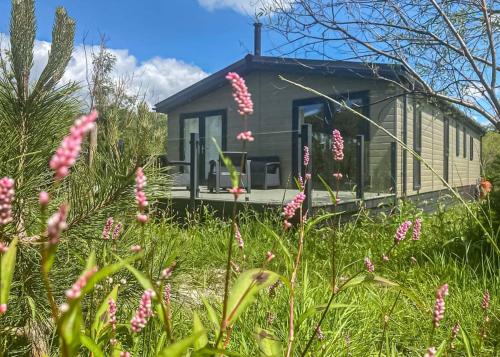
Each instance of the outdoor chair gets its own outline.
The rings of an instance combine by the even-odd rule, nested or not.
[[[190,187],[190,173],[186,168],[190,168],[190,163],[187,161],[170,161],[166,155],[160,155],[159,158],[159,162],[161,167],[166,167],[171,168],[175,167],[179,169],[174,172],[169,172],[171,179],[172,187],[186,187],[189,191]]]
[[[209,191],[219,193],[221,189],[227,189],[232,188],[232,185],[230,173],[221,156],[219,159],[210,161],[210,170],[207,181],[207,186]],[[246,152],[223,152],[224,157],[230,160],[236,171],[240,173],[240,180],[239,185],[246,189],[247,193],[251,193],[251,162],[248,160]]]
[[[278,156],[255,156],[249,158],[251,162],[251,178],[252,186],[262,188],[265,190],[271,187],[279,187],[281,183],[280,178],[280,160]]]

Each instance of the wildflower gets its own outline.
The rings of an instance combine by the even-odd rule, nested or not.
[[[343,177],[343,175],[339,172],[335,173],[333,173],[333,177],[338,181],[340,181]]]
[[[375,269],[375,267],[373,263],[372,262],[369,257],[365,257],[364,262],[364,263],[366,269],[369,273],[373,273]]]
[[[458,322],[456,322],[452,329],[451,334],[451,338],[452,340],[456,338],[458,334],[458,333],[460,330],[460,323]]]
[[[57,244],[59,241],[61,233],[68,227],[66,222],[68,211],[68,205],[62,204],[59,208],[59,210],[50,217],[47,222],[47,235],[49,239],[49,244]]]
[[[382,257],[382,259],[384,262],[388,262],[390,258],[388,258],[390,257],[384,254]]]
[[[109,240],[111,231],[114,221],[112,217],[108,217],[106,222],[104,226],[102,234],[102,238],[105,240]]]
[[[85,135],[94,127],[98,114],[94,109],[88,116],[83,116],[75,121],[73,125],[70,129],[70,134],[64,138],[61,144],[52,157],[49,165],[51,169],[55,171],[55,176],[56,180],[61,180],[69,174],[69,170],[76,162],[81,150],[81,145]]]
[[[231,193],[232,193],[235,199],[238,199],[240,194],[242,194],[244,192],[243,188],[238,187],[234,187],[227,190]]]
[[[266,254],[266,261],[269,262],[276,257],[275,256],[271,251],[270,252],[269,250]]]
[[[59,310],[61,313],[65,313],[68,312],[70,307],[68,303],[64,303],[59,306]]]
[[[486,311],[489,307],[490,297],[489,291],[485,291],[483,295],[483,297],[482,301],[481,308]]]
[[[122,228],[123,227],[121,223],[117,223],[113,231],[112,236],[112,240],[117,240],[121,232]]]
[[[305,176],[306,181],[310,181],[312,177],[313,176],[309,173],[306,173]]]
[[[0,315],[5,314],[7,310],[7,304],[0,304]]]
[[[426,357],[435,357],[437,352],[436,348],[434,347],[430,347],[427,349],[427,353],[423,356]]]
[[[310,153],[309,148],[308,146],[304,146],[303,151],[304,149],[303,158],[303,162],[305,167],[307,167],[309,165],[310,157]]]
[[[423,219],[418,218],[414,221],[413,225],[412,238],[412,240],[416,241],[420,239],[422,220]]]
[[[45,191],[41,191],[39,194],[39,204],[43,207],[45,207],[49,204],[50,198],[49,194]]]
[[[163,270],[161,274],[161,279],[168,279],[172,274],[177,263],[174,261],[171,265]]]
[[[267,312],[266,320],[267,320],[268,325],[272,325],[276,319],[277,315],[271,312]]]
[[[244,131],[240,133],[236,136],[237,140],[247,141],[250,142],[252,142],[256,139],[252,136],[252,132],[250,131]]]
[[[276,291],[279,286],[281,281],[279,280],[278,280],[270,286],[268,290],[268,293],[270,297],[275,297],[276,295]]]
[[[335,129],[332,133],[332,149],[333,159],[336,161],[342,161],[344,157],[344,141],[341,134],[339,130]]]
[[[117,321],[116,318],[116,314],[117,308],[115,300],[112,298],[111,297],[108,301],[108,309],[109,323],[113,332],[113,334],[116,330]]]
[[[415,264],[416,262],[417,264],[417,259],[413,256],[410,257],[411,262]]]
[[[15,183],[13,179],[8,177],[3,177],[0,181],[0,226],[5,225],[11,222],[13,218],[12,217],[12,202],[14,199],[15,190],[14,192],[14,185]]]
[[[297,210],[300,208],[306,197],[306,196],[303,192],[299,192],[294,198],[293,200],[286,205],[283,209],[283,215],[285,219],[284,221],[287,228],[291,225],[288,221],[290,219],[294,217]]]
[[[137,216],[137,220],[141,223],[145,223],[149,217],[143,213],[148,204],[147,198],[144,191],[144,187],[146,186],[147,179],[143,171],[142,167],[138,167],[136,171],[136,175],[135,182],[136,180],[135,195],[136,201],[138,205],[139,210],[139,214]]]
[[[141,251],[142,249],[143,248],[139,245],[134,245],[132,246],[131,246],[130,250],[135,253],[137,253]]]
[[[8,245],[3,242],[0,241],[0,254],[5,253],[8,251]]]
[[[171,285],[167,283],[165,286],[164,291],[164,300],[167,305],[169,305],[171,301]]]
[[[127,280],[124,278],[123,277],[120,281],[120,284],[125,285],[127,284]]]
[[[242,251],[244,247],[244,242],[240,231],[237,224],[235,222],[234,226],[235,232],[235,238],[238,243],[238,246]]]
[[[479,183],[480,191],[480,196],[481,198],[485,198],[491,191],[493,186],[490,181],[489,181],[484,178],[482,178],[480,184]]]
[[[121,351],[119,356],[122,357],[131,357],[131,354],[129,352],[125,351]]]
[[[87,283],[89,278],[96,273],[98,269],[97,267],[93,267],[82,275],[73,285],[70,289],[66,290],[65,294],[69,301],[76,299],[81,296],[81,290],[85,287]]]
[[[144,328],[149,318],[153,315],[152,304],[152,299],[154,296],[154,291],[151,289],[147,289],[142,295],[138,310],[136,310],[135,316],[131,319],[130,324],[131,322],[131,328],[133,332],[138,333]]]
[[[251,99],[251,95],[249,92],[244,79],[234,72],[230,72],[226,75],[226,79],[230,81],[232,86],[233,93],[233,97],[238,105],[238,113],[243,116],[253,114],[253,103]]]
[[[396,244],[403,240],[405,238],[408,231],[411,225],[411,222],[409,221],[405,221],[399,226],[396,232],[394,242]]]
[[[325,339],[325,337],[322,331],[320,326],[319,325],[316,331],[316,337],[321,341]]]
[[[437,290],[434,311],[434,326],[439,328],[440,322],[444,317],[445,308],[445,304],[444,297],[448,295],[448,284],[444,284]]]

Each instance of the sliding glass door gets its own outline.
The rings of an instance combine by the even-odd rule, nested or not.
[[[180,154],[181,160],[189,161],[190,157],[190,133],[198,133],[200,137],[200,152],[199,161],[200,165],[199,170],[201,183],[205,182],[209,173],[211,160],[217,160],[219,155],[214,139],[224,151],[226,147],[226,136],[227,126],[225,109],[219,111],[201,112],[197,113],[181,114],[180,122],[181,136]]]

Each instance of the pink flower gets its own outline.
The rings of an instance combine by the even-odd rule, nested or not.
[[[54,244],[58,243],[62,232],[67,229],[67,225],[66,221],[68,213],[68,207],[66,204],[62,204],[59,208],[59,210],[50,217],[47,222],[47,235],[49,239],[49,244]]]
[[[244,192],[243,188],[238,187],[234,187],[227,190],[231,193],[232,193],[235,199],[238,199],[240,195]]]
[[[143,248],[139,245],[134,245],[132,246],[131,246],[130,250],[135,253],[137,253],[141,251],[142,249]]]
[[[413,225],[412,240],[416,241],[420,239],[422,220],[423,219],[418,218],[414,221]]]
[[[425,353],[424,357],[435,357],[437,352],[437,351],[435,347],[429,347],[426,354]]]
[[[65,294],[69,301],[76,299],[81,296],[81,290],[85,287],[87,283],[89,278],[96,273],[98,269],[97,267],[93,267],[82,275],[73,285],[70,289],[66,290]]]
[[[142,295],[138,310],[136,310],[135,316],[131,320],[131,328],[133,332],[138,333],[144,328],[149,318],[153,315],[152,304],[152,299],[154,296],[154,291],[151,289],[147,289]]]
[[[13,179],[8,177],[3,177],[0,181],[0,226],[5,225],[11,222],[13,218],[12,217],[12,202],[14,199],[15,192],[14,189],[14,185],[15,183]]]
[[[319,325],[316,331],[316,337],[321,341],[325,339],[325,337],[322,331],[320,326]]]
[[[138,167],[136,171],[136,176],[135,180],[136,184],[135,189],[135,195],[136,201],[138,205],[139,213],[137,216],[137,220],[141,223],[145,223],[148,218],[144,213],[145,208],[148,206],[148,203],[146,195],[144,191],[144,187],[146,186],[147,179],[143,171],[142,167]]]
[[[270,252],[269,250],[266,254],[266,261],[269,262],[276,257],[275,256],[271,251]]]
[[[444,317],[445,308],[445,304],[444,297],[448,295],[448,284],[444,284],[438,289],[436,293],[436,297],[434,309],[434,326],[439,328],[440,322]]]
[[[373,263],[372,262],[369,257],[365,257],[364,262],[364,263],[366,269],[369,273],[373,273],[375,269],[375,267]]]
[[[174,261],[171,265],[163,270],[161,274],[161,279],[168,279],[172,274],[177,263]]]
[[[399,226],[396,232],[394,241],[396,245],[398,243],[404,239],[411,225],[411,222],[409,221],[405,221]]]
[[[483,297],[481,307],[483,310],[487,310],[489,308],[490,296],[489,291],[485,291],[483,295]]]
[[[309,173],[306,173],[305,176],[306,181],[310,181],[312,177],[313,176]]]
[[[118,239],[121,232],[123,226],[120,222],[116,224],[112,234],[112,240],[116,240]]]
[[[131,354],[129,352],[125,351],[121,351],[120,353],[120,357],[131,357]]]
[[[294,217],[296,213],[296,211],[300,208],[306,197],[306,196],[303,192],[299,192],[294,198],[293,200],[286,205],[283,209],[283,214],[285,222],[285,226],[288,227],[290,223],[289,224],[288,220]]]
[[[238,246],[242,251],[244,247],[244,242],[241,233],[237,224],[234,224],[235,232],[235,238],[238,244]]]
[[[382,257],[382,259],[384,262],[388,262],[390,260],[389,256],[388,256],[384,254]]]
[[[171,286],[168,282],[166,285],[165,283],[164,294],[164,300],[167,305],[169,305],[171,302]]]
[[[5,253],[8,251],[8,245],[1,241],[0,242],[0,254]]]
[[[232,87],[233,93],[233,97],[238,105],[238,113],[243,116],[253,114],[253,103],[251,99],[251,95],[249,92],[244,79],[234,72],[230,72],[226,75],[226,79],[230,81]]]
[[[106,222],[104,228],[103,227],[102,238],[105,240],[109,240],[111,231],[114,221],[112,217],[108,217]]]
[[[453,327],[451,333],[451,339],[455,339],[457,337],[458,333],[460,330],[460,324],[458,321]]]
[[[303,158],[303,162],[305,167],[307,167],[309,165],[310,157],[310,153],[309,148],[308,146],[304,146],[303,151],[304,149]]]
[[[248,141],[248,142],[252,142],[256,139],[252,136],[252,132],[250,131],[243,131],[237,135],[237,140]]]
[[[44,191],[41,191],[39,194],[39,204],[44,207],[45,207],[49,204],[50,200],[50,197],[48,193]]]
[[[88,116],[83,116],[75,121],[73,125],[70,129],[70,134],[64,138],[60,146],[50,160],[50,168],[55,171],[55,176],[56,180],[61,180],[69,174],[69,170],[76,162],[80,153],[82,142],[87,133],[93,128],[98,115],[97,111],[93,110]]]
[[[342,161],[344,157],[344,141],[341,134],[339,130],[335,129],[332,133],[332,149],[333,159],[336,161]]]
[[[338,173],[334,173],[333,176],[337,181],[340,181],[343,177],[343,175],[341,173],[337,172]]]
[[[0,304],[0,315],[5,314],[7,310],[7,304]]]
[[[111,297],[108,301],[108,309],[109,323],[113,332],[116,330],[117,321],[116,316],[117,308],[115,300],[112,298]]]

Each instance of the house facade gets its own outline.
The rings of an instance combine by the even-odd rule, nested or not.
[[[279,75],[342,101],[367,116],[414,149],[442,176],[454,187],[474,186],[480,177],[481,139],[484,132],[480,126],[453,107],[431,103],[424,99],[401,94],[396,86],[373,76],[373,70],[360,63],[339,61],[304,60],[248,55],[241,60],[164,100],[156,105],[156,111],[168,114],[168,142],[167,151],[169,160],[185,160],[189,158],[189,133],[196,132],[200,134],[200,183],[206,182],[210,169],[210,161],[219,159],[214,139],[224,151],[241,151],[242,143],[235,138],[242,131],[243,123],[232,97],[230,84],[225,78],[226,73],[234,71],[244,77],[254,102],[254,114],[248,117],[248,129],[254,133],[255,141],[247,145],[245,150],[250,157],[279,157],[282,188],[295,187],[294,179],[301,170],[300,126],[307,123],[312,125],[312,157],[313,177],[320,175],[333,186],[332,172],[343,172],[342,190],[353,190],[359,170],[356,161],[355,147],[357,135],[363,135],[365,144],[365,190],[376,194],[395,193],[399,196],[442,190],[445,186],[432,172],[398,145],[395,154],[390,151],[394,139],[358,116],[279,78]],[[341,164],[331,159],[331,131],[338,128],[345,138],[345,158]],[[389,65],[378,65],[377,71],[387,77],[398,78],[397,68]],[[322,184],[316,179],[315,189],[322,189]]]

